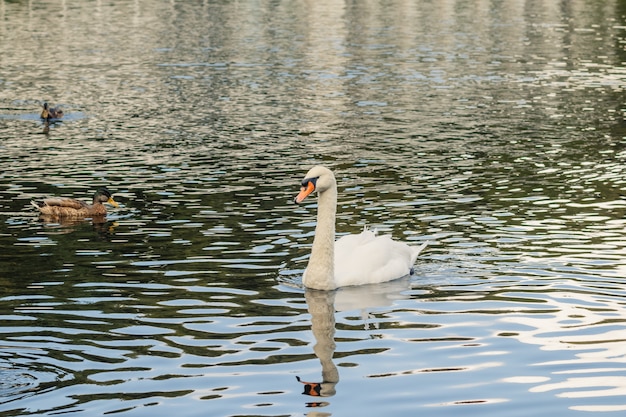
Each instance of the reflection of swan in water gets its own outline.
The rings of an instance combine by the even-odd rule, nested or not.
[[[316,342],[313,348],[315,354],[318,358],[322,367],[322,382],[304,382],[298,376],[297,379],[304,384],[304,394],[312,396],[327,397],[335,395],[336,391],[336,386],[339,381],[339,372],[332,359],[336,346],[334,339],[335,331],[335,311],[361,310],[362,314],[369,308],[376,307],[391,306],[394,301],[408,297],[402,293],[409,289],[409,277],[403,279],[380,284],[375,284],[353,287],[345,287],[335,291],[326,291],[310,289],[306,289],[305,297],[311,318],[311,326]]]
[[[408,294],[402,293],[410,288],[410,277],[407,276],[401,279],[378,284],[340,288],[336,291],[335,304],[335,311],[341,311],[360,310],[362,319],[366,321],[369,316],[367,312],[368,308],[391,306],[396,300],[408,298]],[[365,324],[367,329],[367,322]]]
[[[315,355],[319,358],[322,368],[322,382],[318,383],[301,381],[298,376],[297,379],[305,384],[304,394],[325,397],[335,395],[335,386],[339,381],[339,376],[338,371],[332,360],[336,345],[334,340],[335,328],[334,306],[335,296],[335,292],[306,289],[305,296],[309,312],[311,315],[311,326],[316,342],[313,348]]]

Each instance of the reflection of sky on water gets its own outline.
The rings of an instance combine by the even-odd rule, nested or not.
[[[626,379],[623,375],[626,368],[626,357],[624,329],[626,310],[623,302],[611,295],[609,289],[604,297],[601,283],[594,294],[589,289],[577,288],[574,283],[569,291],[545,291],[540,298],[544,312],[527,315],[512,314],[500,320],[506,323],[513,323],[521,326],[515,330],[514,337],[522,342],[540,346],[542,350],[563,351],[563,359],[531,364],[530,371],[535,366],[542,370],[533,375],[505,378],[507,382],[525,383],[531,385],[530,392],[541,392],[554,391],[557,396],[577,399],[570,408],[586,411],[626,410],[626,401],[620,400],[626,397]],[[544,376],[547,369],[549,377]]]
[[[566,414],[574,410],[624,412],[623,302],[626,267],[624,110],[626,11],[620,1],[316,1],[283,2],[0,2],[0,198],[0,243],[3,249],[0,278],[0,374],[12,382],[0,410],[26,409],[43,414],[83,412],[154,415],[155,405],[173,408],[179,415],[297,415],[308,411],[295,375],[314,381],[337,370],[340,377],[321,412],[337,415],[414,415],[420,411],[450,415]],[[412,280],[386,286],[338,291],[313,331],[300,279],[309,254],[316,204],[295,208],[290,201],[309,165],[321,162],[335,167],[340,185],[338,233],[354,233],[367,224],[415,244],[430,240]],[[30,199],[55,194],[85,197],[99,184],[111,185],[122,204],[103,225],[46,223],[27,210]],[[38,116],[43,99],[62,106],[67,115],[44,136]],[[329,312],[337,323],[332,342]]]

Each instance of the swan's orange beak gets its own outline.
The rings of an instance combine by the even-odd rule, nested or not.
[[[300,204],[303,200],[315,190],[315,183],[312,181],[308,181],[305,187],[303,184],[299,193],[295,198],[294,201],[296,204]]]

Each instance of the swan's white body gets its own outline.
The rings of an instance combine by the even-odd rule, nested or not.
[[[418,247],[410,246],[405,243],[392,240],[389,235],[378,236],[373,232],[366,229],[361,234],[343,236],[335,242],[335,222],[337,199],[337,191],[336,180],[331,170],[321,166],[316,166],[309,171],[302,182],[302,190],[295,200],[298,204],[314,191],[318,191],[318,207],[317,222],[311,254],[307,268],[304,273],[303,282],[306,287],[323,290],[332,290],[338,287],[387,282],[410,274],[414,263],[420,252],[426,247],[426,242]]]

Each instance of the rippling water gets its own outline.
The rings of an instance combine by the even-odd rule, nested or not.
[[[590,2],[322,1],[200,2],[0,2],[0,244],[0,410],[3,415],[238,415],[541,415],[622,414],[626,408],[626,226],[625,169],[626,2]],[[414,276],[383,285],[343,289],[329,293],[304,290],[301,283],[315,227],[315,201],[301,207],[291,202],[307,169],[318,162],[334,168],[339,182],[338,234],[358,232],[366,224],[416,245],[429,240],[428,250],[417,260]],[[101,224],[88,220],[61,224],[37,217],[28,202],[50,194],[88,198],[101,184],[110,187],[120,205]],[[67,116],[44,132],[38,116],[43,100],[63,107]],[[305,396],[297,378],[320,383],[322,396]]]

